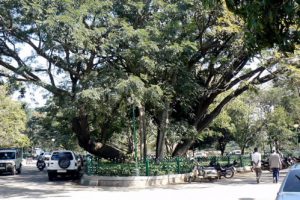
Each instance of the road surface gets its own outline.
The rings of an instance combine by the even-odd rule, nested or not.
[[[281,177],[280,183],[276,184],[272,183],[271,173],[264,171],[263,174],[261,184],[257,184],[254,177],[254,173],[240,174],[233,179],[222,179],[216,182],[210,183],[196,183],[198,182],[180,184],[158,187],[142,189],[126,188],[102,187],[95,187],[83,186],[78,184],[79,181],[69,179],[60,179],[50,182],[48,180],[46,171],[39,172],[35,166],[24,166],[23,169],[22,174],[13,176],[9,175],[0,175],[0,199],[13,200],[20,199],[24,200],[39,199],[68,200],[67,199],[77,200],[75,199],[86,200],[98,199],[105,200],[122,200],[126,199],[135,200],[158,200],[162,199],[171,200],[186,200],[190,199],[217,200],[274,200],[283,178]],[[285,173],[280,174],[284,175]]]

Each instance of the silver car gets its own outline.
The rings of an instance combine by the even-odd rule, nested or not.
[[[277,196],[276,200],[299,200],[300,198],[300,163],[297,163],[290,168],[290,170],[282,183],[282,184],[277,195]]]

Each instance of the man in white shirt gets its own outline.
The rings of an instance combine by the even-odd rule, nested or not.
[[[256,179],[258,184],[260,182],[260,178],[262,173],[261,166],[261,155],[258,151],[258,149],[256,146],[254,149],[254,153],[252,155],[252,162],[253,170],[254,170],[256,174]]]

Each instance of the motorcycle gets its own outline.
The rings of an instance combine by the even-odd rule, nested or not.
[[[269,160],[267,159],[265,160],[261,160],[261,169],[264,170],[270,170],[269,164]]]
[[[234,172],[236,172],[236,167],[238,164],[239,163],[235,160],[234,159],[233,163],[230,163],[222,167],[225,168],[229,168],[233,169]]]
[[[232,178],[234,176],[235,172],[236,171],[234,166],[233,165],[229,166],[226,166],[222,167],[219,163],[215,162],[211,162],[210,165],[211,166],[215,168],[217,170],[219,179],[221,179],[222,176],[226,178]]]
[[[197,181],[197,180],[201,181],[205,179],[211,181],[218,179],[218,173],[216,169],[212,167],[207,167],[201,166],[198,164],[196,164],[193,170],[189,175],[188,178],[188,182],[191,183],[193,181]]]
[[[37,168],[41,171],[43,171],[46,166],[46,164],[44,160],[42,159],[38,159],[36,164]]]

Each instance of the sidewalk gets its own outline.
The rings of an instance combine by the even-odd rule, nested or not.
[[[227,179],[226,182],[231,181],[234,183],[240,183],[238,182],[249,183],[256,183],[256,181],[255,172],[253,172],[249,171],[251,172],[236,173],[233,179]],[[269,183],[273,183],[273,177],[272,172],[267,170],[263,170],[262,173],[260,184]],[[290,169],[282,169],[284,170],[280,170],[280,174],[279,183],[281,183],[283,179],[284,179],[289,170]]]

